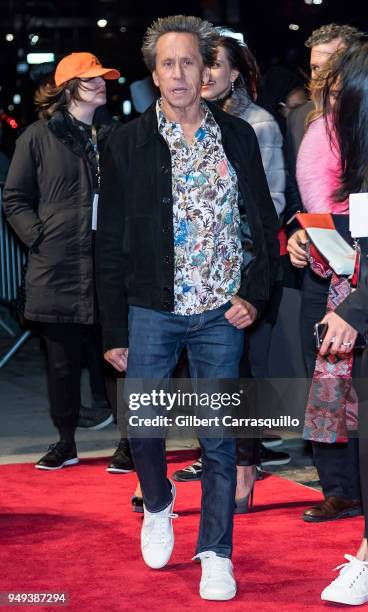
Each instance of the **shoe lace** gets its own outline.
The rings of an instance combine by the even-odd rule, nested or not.
[[[190,465],[183,469],[184,472],[194,473],[195,474],[200,470],[202,469],[202,462],[200,458],[199,460]]]
[[[167,523],[168,519],[173,519],[178,518],[178,514],[170,512],[172,513],[163,514],[152,518],[150,522],[151,523],[150,528],[151,526],[149,537],[150,543],[157,544],[165,544],[167,539]]]
[[[230,578],[229,573],[229,559],[216,555],[216,553],[207,553],[205,557],[200,555],[194,558],[201,558],[202,562],[202,567],[205,579],[207,580],[220,581],[228,580]],[[230,567],[232,567],[231,560],[230,562]]]
[[[344,557],[348,561],[336,567],[333,571],[340,570],[340,575],[332,582],[337,583],[345,583],[349,585],[349,588],[352,588],[364,571],[368,573],[368,563],[364,565],[358,562],[354,556],[345,553]]]
[[[59,453],[63,453],[65,450],[65,443],[61,441],[59,441],[49,445],[48,449],[48,453],[50,451],[55,451],[53,452],[57,454]]]

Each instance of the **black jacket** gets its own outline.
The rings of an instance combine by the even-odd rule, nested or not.
[[[104,155],[96,246],[96,275],[105,350],[128,346],[127,314],[129,304],[170,312],[174,310],[174,269],[173,212],[170,150],[158,130],[155,103],[140,118],[120,128],[109,140]],[[249,227],[253,243],[251,251],[252,261],[243,272],[239,295],[249,301],[261,312],[269,298],[270,289],[278,272],[279,247],[277,239],[278,220],[266,181],[256,136],[252,128],[243,120],[232,116],[209,104],[212,113],[221,130],[224,150],[238,177],[240,214],[245,231]]]
[[[356,330],[363,335],[368,333],[368,238],[364,238],[359,240],[361,247],[361,256],[360,275],[358,287],[355,291],[351,292],[349,296],[336,308],[335,312],[352,326]]]
[[[76,137],[70,120],[62,112],[56,112],[49,121],[39,120],[26,129],[18,140],[4,189],[3,199],[5,212],[9,222],[17,234],[30,250],[26,281],[26,297],[25,318],[43,322],[93,323],[96,317],[91,223],[93,190],[93,168],[87,157],[83,140]],[[101,150],[108,134],[117,126],[111,119],[109,124],[98,127],[98,143]]]

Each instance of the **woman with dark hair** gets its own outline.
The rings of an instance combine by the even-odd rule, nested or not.
[[[224,111],[241,118],[250,123],[256,133],[261,152],[262,160],[270,192],[279,217],[285,208],[285,169],[282,149],[283,145],[283,139],[277,123],[271,114],[256,104],[258,85],[259,87],[260,73],[255,58],[247,46],[231,36],[219,36],[217,40],[217,58],[211,69],[210,82],[202,87],[202,96],[205,100],[214,101],[219,104]]]
[[[341,172],[339,185],[335,193],[337,199],[344,200],[354,193],[367,193],[368,186],[368,41],[338,55],[335,59],[323,92],[324,114],[332,116],[333,126],[332,138],[335,134],[341,154]],[[359,394],[360,403],[359,418],[359,448],[362,497],[365,522],[363,538],[355,556],[345,555],[347,562],[340,566],[341,570],[338,576],[320,595],[323,600],[352,605],[358,605],[368,602],[368,480],[367,476],[368,454],[368,416],[366,407],[362,402],[365,398],[364,394]],[[368,236],[359,239],[360,254],[360,279],[357,289],[351,292],[338,307],[323,318],[322,322],[328,324],[328,330],[321,348],[320,354],[345,355],[352,352],[358,333],[368,334],[368,277],[367,268],[368,246]],[[367,376],[367,349],[363,355],[360,377]]]
[[[250,123],[256,133],[269,189],[276,211],[280,217],[285,205],[285,175],[283,153],[283,140],[278,126],[274,118],[266,111],[255,104],[260,74],[256,60],[246,45],[234,37],[220,34],[216,40],[217,53],[215,61],[211,68],[210,81],[202,87],[202,97],[219,105],[224,111],[241,118]],[[256,466],[261,463],[262,458],[270,464],[284,464],[290,461],[288,453],[272,451],[260,444],[259,439],[243,438],[237,440],[237,468],[236,513],[247,513],[251,505],[253,488],[256,477]],[[270,305],[260,320],[251,327],[247,336],[243,359],[240,364],[240,376],[247,377],[268,378],[267,362],[270,344],[272,327],[275,321],[281,294],[281,285],[278,290],[274,291]],[[173,474],[175,479],[184,481],[197,479],[202,470],[201,458],[193,464]]]
[[[26,278],[26,294],[25,317],[40,324],[41,334],[45,341],[48,358],[48,383],[51,417],[61,439],[37,462],[36,467],[43,470],[53,470],[78,463],[75,434],[80,406],[80,378],[84,345],[90,341],[99,345],[99,355],[103,355],[96,307],[93,251],[100,178],[100,155],[107,137],[117,124],[109,117],[99,121],[95,112],[106,103],[106,81],[120,77],[117,70],[103,67],[97,58],[89,53],[71,53],[58,63],[53,80],[40,86],[34,99],[40,119],[25,130],[18,140],[4,190],[4,210],[12,227],[29,249],[29,260]]]
[[[354,393],[340,393],[334,409],[331,402],[325,401],[325,408],[329,410],[331,422],[323,428],[318,426],[313,412],[321,406],[320,394],[315,391],[322,376],[335,379],[337,385],[343,369],[356,377],[360,368],[358,351],[354,351],[354,359],[346,359],[335,364],[329,362],[317,353],[314,335],[314,327],[323,317],[327,310],[334,310],[348,288],[345,277],[333,274],[330,268],[322,266],[309,255],[308,237],[304,229],[299,229],[289,238],[288,247],[291,261],[294,266],[303,270],[301,293],[301,311],[300,322],[303,356],[308,377],[313,379],[306,411],[305,438],[311,441],[314,461],[322,488],[324,499],[314,506],[305,510],[302,517],[305,522],[323,522],[362,514],[359,472],[359,451],[356,435],[357,423],[356,419],[357,399]],[[338,193],[342,168],[341,153],[334,126],[336,96],[332,89],[329,93],[329,102],[324,104],[324,89],[332,64],[327,62],[324,71],[312,80],[311,93],[314,109],[307,118],[307,128],[298,152],[296,174],[303,207],[307,213],[328,213],[336,215],[335,219],[347,219],[349,204],[347,194]],[[349,435],[340,435],[338,414],[346,412],[355,417],[347,420]],[[344,47],[340,53],[349,54],[348,50]]]

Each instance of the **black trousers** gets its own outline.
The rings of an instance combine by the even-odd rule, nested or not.
[[[334,444],[312,443],[314,462],[317,469],[324,495],[329,496],[333,495],[348,500],[361,499],[359,472],[359,443],[357,438],[352,438],[345,444]],[[325,314],[329,287],[329,280],[322,279],[312,272],[308,266],[303,273],[302,286],[301,323],[301,337],[306,369],[308,377],[312,378],[315,365],[316,353],[314,335],[314,325],[322,319]]]
[[[281,283],[278,283],[273,292],[267,308],[260,319],[254,323],[244,335],[244,352],[239,366],[240,374],[240,378],[247,378],[264,379],[264,385],[268,384],[267,379],[269,378],[268,359],[270,350],[272,334],[272,329],[276,321],[281,300],[283,289]],[[258,465],[261,463],[260,451],[261,449],[261,438],[237,438],[236,442],[237,454],[237,465],[243,466]],[[257,417],[257,398],[254,399],[256,406],[249,406],[250,410],[255,410],[254,416]]]
[[[366,349],[362,355],[361,374],[362,377],[357,387],[359,399],[359,450],[360,476],[362,500],[363,509],[365,520],[365,537],[368,538],[368,377],[363,375],[368,373],[368,352]]]
[[[45,342],[47,354],[48,386],[51,419],[58,430],[62,440],[73,441],[78,419],[81,400],[80,386],[81,382],[81,372],[83,361],[87,348],[91,365],[91,355],[93,359],[93,390],[100,395],[104,389],[104,372],[100,326],[96,324],[91,325],[62,323],[41,323],[41,334]]]

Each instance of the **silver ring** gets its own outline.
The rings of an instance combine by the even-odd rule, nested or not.
[[[342,346],[349,347],[352,345],[352,342],[350,341],[346,342],[342,342]]]
[[[333,344],[336,338],[334,337],[336,336],[333,336],[330,341],[330,344]]]

